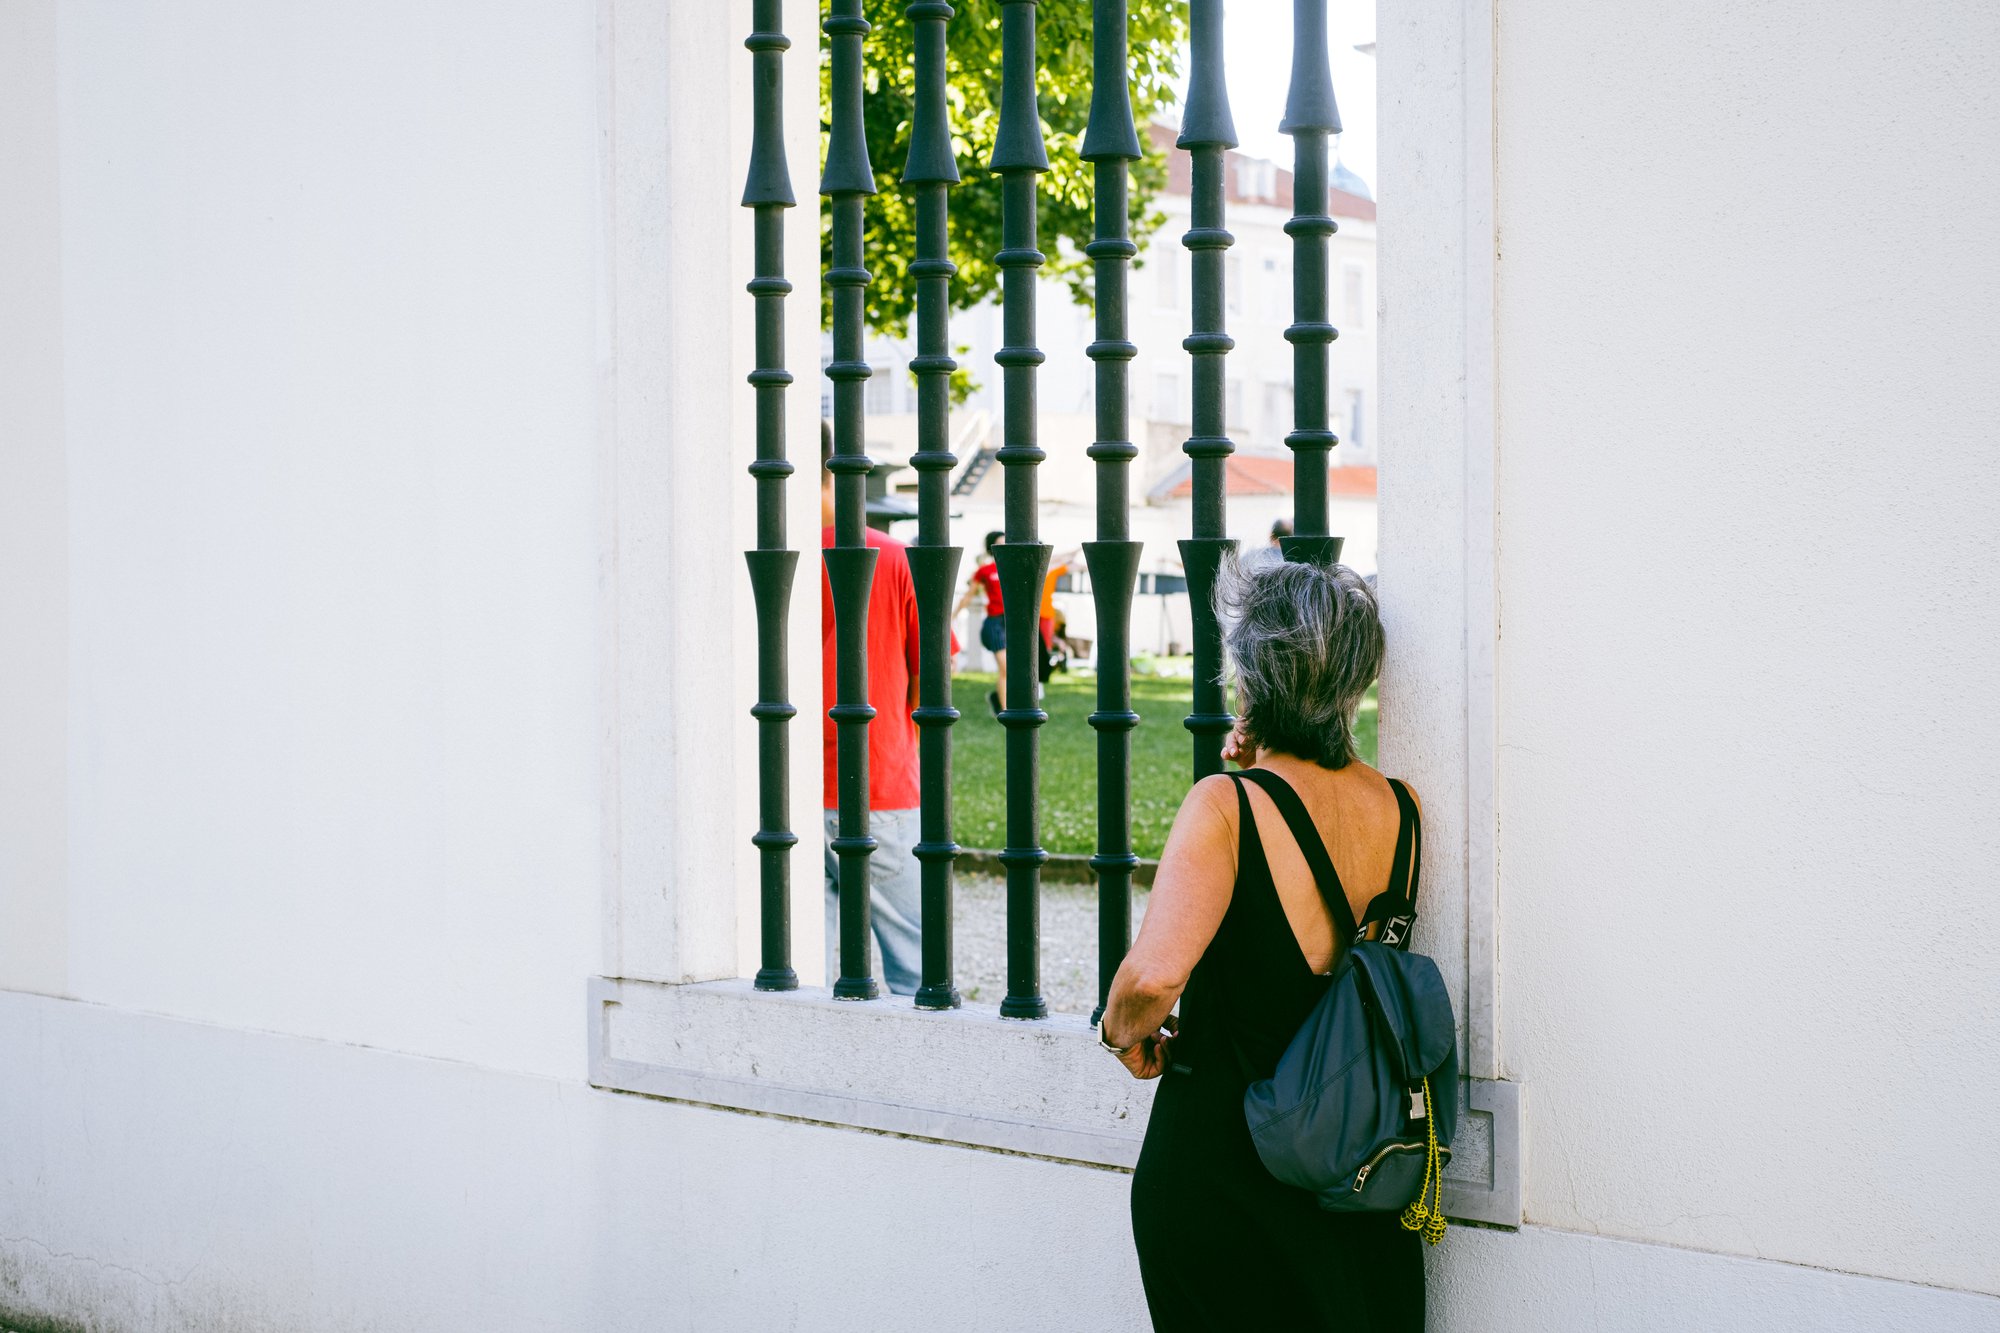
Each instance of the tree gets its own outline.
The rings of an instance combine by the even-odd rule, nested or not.
[[[877,191],[864,205],[864,261],[874,280],[867,291],[866,318],[870,329],[895,337],[907,336],[915,304],[915,287],[906,270],[916,251],[914,195],[899,183],[908,153],[914,102],[913,30],[903,13],[908,0],[867,0],[864,12],[872,27],[864,40],[864,118]],[[1001,7],[988,0],[959,0],[948,29],[947,78],[953,146],[962,180],[950,193],[949,256],[959,269],[950,286],[953,309],[975,306],[996,293],[1000,273],[993,260],[1001,248],[1001,178],[987,169],[1000,117]],[[1065,280],[1079,303],[1091,301],[1090,264],[1081,249],[1092,237],[1093,167],[1078,156],[1091,98],[1091,0],[1041,0],[1037,7],[1038,91],[1050,168],[1038,183],[1039,243],[1048,260],[1041,273]],[[1144,158],[1133,164],[1129,202],[1133,240],[1142,244],[1164,219],[1149,206],[1166,179],[1165,162],[1143,127],[1175,99],[1173,85],[1188,32],[1185,0],[1138,0],[1130,25],[1129,85]],[[821,212],[822,263],[830,263],[831,217]],[[821,60],[821,106],[830,106],[830,60]],[[830,300],[823,305],[823,323],[831,322]]]

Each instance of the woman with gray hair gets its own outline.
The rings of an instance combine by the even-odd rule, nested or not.
[[[1373,590],[1352,569],[1285,562],[1229,570],[1218,596],[1241,717],[1224,753],[1245,771],[1208,777],[1190,789],[1171,830],[1142,929],[1113,982],[1099,1037],[1137,1079],[1163,1078],[1133,1182],[1131,1208],[1142,1277],[1155,1328],[1423,1329],[1424,1279],[1419,1237],[1392,1212],[1326,1213],[1308,1193],[1268,1174],[1253,1148],[1242,1103],[1248,1084],[1271,1076],[1287,1044],[1329,986],[1345,929],[1377,930],[1389,887],[1411,873],[1417,808],[1409,792],[1355,757],[1353,731],[1359,704],[1380,670],[1385,643]],[[1348,909],[1342,926],[1316,886],[1314,868]]]

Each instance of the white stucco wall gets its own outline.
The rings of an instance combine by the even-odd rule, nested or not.
[[[618,1095],[560,1080],[0,993],[0,1051],[11,1056],[0,1099],[0,1327],[30,1312],[96,1333],[264,1333],[268,1330],[462,1330],[466,1333],[609,1330],[1038,1329],[1138,1330],[1146,1326],[1124,1215],[1127,1176],[1113,1172]]]
[[[2000,466],[1989,437],[2000,408],[2000,259],[1977,221],[2000,210],[2000,178],[1986,160],[2000,99],[2000,9],[1984,4],[1679,4],[1645,9],[1509,0],[1498,25],[1498,745],[1503,1063],[1533,1093],[1528,1215],[1555,1226],[2000,1292],[2000,1194],[1972,1183],[2000,1178],[1999,902],[1993,892],[2000,737],[1990,656],[2000,634],[1989,539],[2000,523]]]
[[[67,480],[67,625],[68,681],[67,990],[94,1001],[557,1073],[578,1068],[565,1002],[596,954],[596,787],[597,33],[589,3],[318,10],[223,3],[158,10],[69,2],[53,34],[61,159],[62,404]]]
[[[1148,1327],[1126,1225],[1127,1176],[1028,1158],[617,1095],[558,1080],[0,992],[0,1044],[10,1075],[0,1087],[0,1316],[35,1314],[53,1329],[156,1333],[401,1329],[507,1333],[582,1330],[964,1329],[967,1333],[1134,1332]],[[1455,1228],[1431,1258],[1431,1327],[1493,1333],[1666,1333],[1714,1329],[1831,1333],[1977,1333],[2000,1328],[2000,1303],[1961,1293],[1531,1227],[1520,1233]]]
[[[0,8],[0,204],[0,345],[0,541],[0,791],[0,986],[62,994],[67,984],[67,709],[68,689],[67,467],[63,436],[60,156],[57,127],[56,0],[24,0]]]

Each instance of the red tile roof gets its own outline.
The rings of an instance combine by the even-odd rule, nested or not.
[[[1226,154],[1228,166],[1225,185],[1227,202],[1239,204],[1262,204],[1290,211],[1293,206],[1293,172],[1281,168],[1275,170],[1275,189],[1270,197],[1257,197],[1245,192],[1240,185],[1243,164],[1258,160],[1232,150]],[[1188,197],[1192,188],[1192,159],[1189,153],[1174,150],[1177,133],[1171,126],[1154,123],[1148,127],[1150,142],[1166,155],[1169,175],[1165,192]],[[1373,221],[1376,217],[1375,201],[1329,187],[1329,213],[1334,216]]]
[[[1292,494],[1293,461],[1289,456],[1235,455],[1225,461],[1225,495],[1230,496],[1286,496]],[[1377,492],[1377,470],[1374,466],[1329,467],[1328,476],[1328,494],[1337,498],[1374,498]],[[1180,478],[1166,493],[1167,498],[1182,498],[1192,495],[1192,473]]]
[[[1329,495],[1335,497],[1374,498],[1377,494],[1377,469],[1373,466],[1350,466],[1329,468]]]

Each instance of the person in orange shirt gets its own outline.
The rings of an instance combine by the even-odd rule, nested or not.
[[[1041,642],[1038,652],[1038,679],[1046,684],[1052,673],[1056,644],[1059,632],[1059,620],[1054,598],[1058,582],[1081,556],[1081,549],[1074,549],[1053,560],[1044,580],[1039,611],[1039,630]]]

